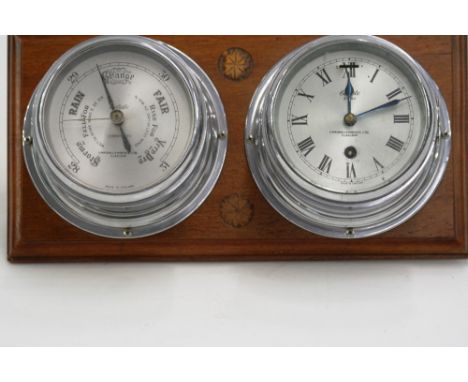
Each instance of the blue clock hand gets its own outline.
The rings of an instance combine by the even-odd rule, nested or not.
[[[354,89],[351,83],[350,76],[350,75],[347,69],[346,70],[347,80],[347,84],[345,88],[344,93],[347,97],[348,112],[349,114],[352,113],[351,108],[352,95],[354,94]]]
[[[397,105],[401,102],[407,99],[411,98],[411,96],[407,96],[409,97],[401,98],[403,99],[393,100],[373,108],[361,113],[357,114],[356,117],[360,117],[371,112],[380,110],[395,106]]]

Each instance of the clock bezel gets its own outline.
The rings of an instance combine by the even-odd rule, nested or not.
[[[246,123],[245,137],[247,158],[251,172],[260,190],[272,206],[289,221],[309,231],[330,237],[345,238],[354,238],[370,236],[389,230],[409,219],[422,207],[432,194],[440,181],[444,172],[450,151],[450,125],[444,101],[436,85],[427,72],[410,56],[400,48],[385,40],[372,36],[328,36],[308,43],[285,56],[266,74],[253,97]],[[377,49],[382,49],[396,56],[410,68],[421,85],[426,115],[427,134],[416,161],[412,164],[392,182],[374,191],[351,194],[338,193],[320,188],[313,185],[293,168],[285,158],[279,143],[275,139],[272,126],[276,122],[274,116],[275,103],[284,80],[300,61],[318,49],[325,49],[342,44],[372,46]],[[410,197],[410,202],[403,200]]]

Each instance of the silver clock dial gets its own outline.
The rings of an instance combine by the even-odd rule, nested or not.
[[[301,47],[284,57],[266,74],[253,97],[247,118],[245,136],[247,157],[252,174],[263,195],[278,212],[291,222],[313,233],[336,238],[359,238],[375,235],[392,229],[410,218],[427,202],[441,180],[445,170],[450,150],[450,123],[444,99],[432,78],[416,61],[398,47],[382,39],[371,36],[331,36],[318,39]]]
[[[276,102],[277,117],[274,125],[276,134],[289,163],[308,180],[316,186],[336,192],[351,193],[362,192],[382,186],[391,181],[401,173],[415,157],[420,149],[425,127],[424,106],[421,102],[421,91],[402,71],[393,64],[371,54],[355,51],[340,51],[311,60],[288,78]],[[347,124],[344,119],[350,112],[354,117],[353,123]],[[393,101],[391,106],[365,113]],[[346,89],[349,85],[350,109],[348,112],[348,100]]]

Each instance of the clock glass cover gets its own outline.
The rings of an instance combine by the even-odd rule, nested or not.
[[[312,232],[330,237],[353,238],[374,235],[392,228],[407,220],[419,210],[431,196],[443,176],[450,150],[450,129],[447,108],[437,86],[424,69],[402,50],[394,45],[377,37],[334,36],[319,39],[300,48],[285,57],[265,76],[252,101],[246,127],[246,147],[250,168],[258,186],[272,206],[292,222]]]

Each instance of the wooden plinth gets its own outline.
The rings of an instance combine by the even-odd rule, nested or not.
[[[8,213],[8,257],[12,262],[142,260],[310,260],[444,258],[467,257],[467,206],[466,73],[466,36],[391,36],[386,38],[403,48],[425,67],[438,84],[447,101],[452,123],[453,141],[452,156],[442,183],[429,203],[411,220],[388,233],[372,238],[347,241],[323,238],[304,231],[286,221],[271,208],[259,192],[249,172],[244,152],[244,123],[251,98],[262,77],[276,61],[295,48],[315,38],[308,36],[152,36],[178,48],[193,58],[210,76],[221,95],[228,119],[229,139],[227,158],[220,179],[206,202],[189,218],[173,229],[148,238],[129,240],[105,239],[83,232],[63,220],[48,207],[36,191],[29,177],[22,156],[22,124],[26,107],[34,88],[52,63],[67,50],[88,37],[82,36],[9,37]],[[251,54],[248,73],[234,70],[229,65],[229,54]],[[231,73],[226,73],[226,64]]]

